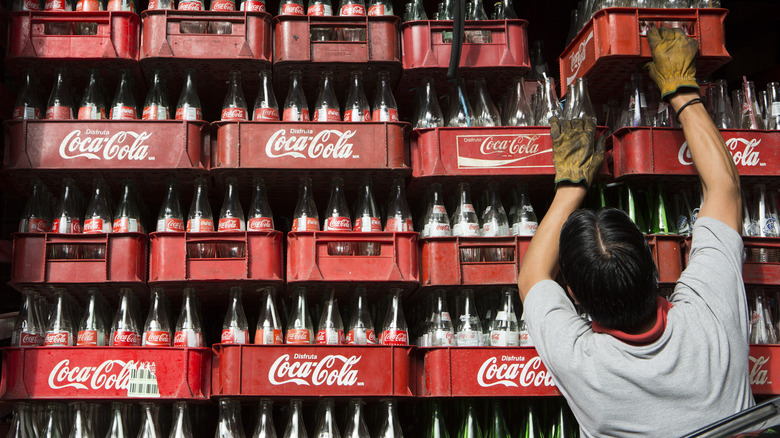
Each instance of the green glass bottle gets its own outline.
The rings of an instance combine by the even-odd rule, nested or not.
[[[490,401],[491,407],[490,421],[487,427],[485,438],[510,438],[510,434],[505,422],[501,407],[500,400],[498,399],[494,399]]]
[[[663,186],[661,183],[658,183],[655,188],[652,195],[653,200],[652,204],[652,234],[676,234],[676,228],[670,214],[671,212],[667,207]]]
[[[482,434],[480,426],[476,419],[474,407],[472,401],[467,401],[462,423],[458,433],[457,438],[482,438]]]
[[[431,424],[428,431],[427,438],[450,438],[441,412],[441,408],[440,404],[438,400],[434,400],[432,403],[432,415]]]
[[[577,430],[576,423],[569,412],[565,402],[560,402],[556,414],[551,430],[549,434],[549,438],[568,438],[577,436]]]
[[[619,200],[619,204],[618,208],[626,212],[632,220],[643,233],[646,232],[645,222],[644,222],[641,211],[639,207],[639,199],[635,190],[630,184],[626,183],[621,189],[622,192]]]
[[[529,404],[527,405],[525,423],[522,433],[520,437],[523,438],[536,438],[544,436],[541,429],[539,422],[538,416],[535,405]]]

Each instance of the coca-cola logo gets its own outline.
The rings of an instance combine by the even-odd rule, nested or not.
[[[147,332],[146,337],[146,342],[156,344],[169,344],[170,340],[170,336],[169,332],[163,332]]]
[[[253,218],[249,220],[248,226],[249,230],[268,230],[273,229],[273,224],[271,218],[267,218],[261,217],[263,218]]]
[[[51,332],[46,334],[44,342],[45,345],[68,345],[68,332]]]
[[[477,378],[478,384],[482,387],[489,387],[498,385],[502,385],[506,387],[551,386],[555,386],[550,372],[542,368],[542,362],[540,357],[536,356],[524,363],[523,357],[504,356],[500,364],[497,357],[491,357],[483,362],[478,371]]]
[[[362,5],[356,4],[348,4],[341,7],[341,16],[352,16],[365,15],[365,9]]]
[[[328,355],[318,360],[316,355],[296,354],[292,361],[289,354],[284,354],[275,360],[268,372],[269,382],[274,385],[295,384],[301,386],[353,386],[357,383],[358,371],[352,368],[361,360],[362,356],[356,356]]]
[[[274,108],[259,108],[255,110],[255,120],[267,120],[274,121],[279,120],[279,111]]]
[[[765,356],[756,357],[750,356],[750,362],[752,363],[749,376],[751,385],[760,385],[771,384],[772,382],[768,381],[768,369],[764,369],[764,365],[769,362],[769,357]]]
[[[69,387],[84,390],[98,390],[102,389],[109,390],[113,389],[118,390],[127,389],[129,385],[130,371],[135,368],[134,361],[125,362],[120,360],[107,360],[95,367],[91,366],[70,366],[70,359],[63,359],[51,371],[48,378],[48,386],[53,389],[61,389]]]
[[[572,83],[576,77],[582,65],[586,58],[586,47],[589,42],[594,38],[594,33],[592,29],[585,41],[581,42],[576,52],[572,53],[569,57],[568,61],[569,60],[571,76],[568,76],[566,80],[568,86]]]
[[[286,336],[288,343],[299,343],[303,342],[308,343],[310,338],[310,333],[308,329],[292,329],[288,331],[287,336]]]
[[[543,141],[549,139],[549,134],[501,134],[492,136],[476,135],[457,135],[457,154],[458,166],[464,168],[524,167],[526,161],[544,154],[552,154],[552,147],[544,148]],[[534,166],[539,167],[539,163]]]
[[[284,4],[282,10],[282,14],[291,15],[304,15],[304,10],[303,5],[293,4]]]
[[[218,231],[240,230],[240,222],[239,218],[220,218],[218,224]]]
[[[83,330],[78,333],[77,341],[79,345],[89,344],[96,345],[97,339],[97,330]]]
[[[246,120],[246,110],[242,108],[227,108],[222,110],[221,116],[222,120]]]
[[[382,333],[382,344],[387,345],[406,345],[408,342],[408,336],[406,331],[398,330],[387,330]]]
[[[32,0],[24,0],[24,10],[34,10],[36,11],[40,9],[40,4],[38,1]]]
[[[329,230],[351,230],[351,222],[350,218],[344,217],[332,217],[328,219],[327,224]]]
[[[138,341],[138,334],[134,332],[117,332],[114,334],[113,341],[114,345],[137,345]]]
[[[197,1],[189,1],[187,2],[180,2],[178,6],[179,11],[180,10],[202,10],[201,3]],[[178,119],[179,109],[177,109],[177,117]]]
[[[231,1],[214,1],[212,4],[212,10],[215,11],[234,11],[235,9],[235,4]]]
[[[27,346],[32,345],[36,345],[40,344],[40,335],[31,333],[25,332],[21,334],[20,345]]]
[[[175,332],[174,343],[176,346],[181,345],[183,345],[187,343],[187,335],[184,331]]]
[[[326,129],[318,132],[314,135],[287,135],[287,129],[280,129],[270,136],[266,144],[266,155],[271,158],[277,158],[288,156],[295,158],[328,158],[337,159],[360,158],[352,154],[353,144],[349,141],[357,131],[351,130],[342,131],[334,129]],[[302,130],[290,129],[290,134],[312,133],[312,130]]]
[[[756,148],[761,144],[761,139],[754,138],[750,139],[735,137],[725,140],[726,146],[732,157],[736,166],[749,167],[762,167],[767,165],[760,160],[760,153]],[[693,164],[693,162],[687,141],[681,145],[678,154],[678,161],[683,165],[687,166]]]
[[[67,159],[83,158],[99,160],[130,160],[135,161],[147,159],[149,146],[150,145],[143,143],[153,135],[147,132],[119,131],[109,137],[109,131],[94,131],[87,128],[86,135],[96,135],[92,137],[81,137],[81,130],[75,130],[69,133],[62,141],[59,148],[60,157]]]

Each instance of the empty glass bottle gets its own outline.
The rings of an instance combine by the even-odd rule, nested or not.
[[[433,79],[427,76],[423,81],[424,90],[422,96],[421,105],[417,112],[417,116],[413,125],[415,129],[435,127],[440,127],[444,126],[444,120],[436,95]]]

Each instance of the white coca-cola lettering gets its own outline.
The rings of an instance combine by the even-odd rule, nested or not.
[[[257,218],[253,218],[249,219],[248,226],[249,231],[265,231],[274,229],[273,228],[272,218],[262,217]]]
[[[749,357],[751,363],[752,363],[749,376],[751,385],[762,385],[772,383],[768,381],[768,369],[764,369],[764,365],[769,362],[769,357],[763,356],[755,358],[752,356]]]
[[[88,345],[97,346],[97,330],[83,330],[78,332],[77,343],[78,346]]]
[[[138,345],[138,335],[136,332],[118,331],[114,333],[113,342],[113,346],[131,346]]]
[[[187,2],[180,2],[178,6],[179,11],[180,10],[202,10],[202,7],[200,2],[196,1],[191,1]],[[177,110],[177,119],[179,119],[178,114],[179,116],[179,110]]]
[[[382,332],[382,345],[408,345],[408,338],[407,331],[403,330],[386,330]]]
[[[220,218],[218,224],[218,231],[240,230],[240,222],[239,218]]]
[[[351,368],[361,360],[362,356],[354,356],[348,357],[340,355],[328,355],[319,360],[291,360],[289,354],[285,354],[276,359],[270,368],[268,374],[269,382],[274,385],[281,385],[291,383],[306,386],[353,386],[357,383],[358,371]]]
[[[761,139],[754,138],[750,139],[736,137],[725,140],[726,145],[733,158],[735,165],[746,167],[753,167],[765,165],[760,160],[759,151],[755,150],[761,142]],[[681,164],[687,166],[693,164],[692,158],[690,152],[687,141],[681,145],[678,154],[678,159]]]
[[[357,4],[348,4],[341,7],[341,16],[360,16],[365,15],[365,10],[364,6]]]
[[[233,1],[225,0],[217,0],[213,2],[211,7],[212,11],[235,11],[235,4]]]
[[[304,15],[304,9],[302,5],[292,4],[284,4],[282,10],[282,14],[289,15]]]
[[[326,129],[318,132],[312,136],[296,136],[292,135],[288,137],[286,129],[280,129],[270,136],[266,144],[266,155],[271,158],[290,156],[294,158],[320,158],[347,159],[353,157],[353,144],[348,141],[355,135],[356,131],[352,130],[341,131],[333,129]],[[335,141],[331,141],[331,136],[335,137]]]
[[[64,332],[47,332],[45,336],[44,342],[44,346],[61,345],[66,346],[70,343],[68,341],[69,336],[68,332],[62,331]]]
[[[594,32],[592,30],[587,38],[582,42],[580,44],[577,51],[573,53],[569,57],[570,70],[572,74],[567,77],[567,85],[571,84],[576,77],[582,65],[586,58],[586,46],[594,36]]]
[[[81,138],[81,130],[73,130],[62,141],[59,148],[59,154],[64,159],[82,158],[101,160],[126,160],[137,161],[147,159],[149,145],[144,142],[151,138],[152,134],[147,132],[121,131],[115,133],[109,137],[106,130],[104,136]]]
[[[20,346],[27,346],[40,345],[41,341],[41,336],[37,334],[23,332],[20,337]]]
[[[146,338],[146,344],[157,345],[170,345],[170,333],[166,331],[150,331],[145,334]]]
[[[221,117],[222,120],[246,120],[246,110],[243,108],[226,108],[222,110]]]
[[[346,217],[329,217],[326,222],[327,226],[327,230],[334,231],[351,231],[351,222],[350,218]]]
[[[64,359],[56,365],[49,374],[48,383],[49,387],[56,390],[71,387],[84,390],[113,390],[127,389],[129,385],[130,371],[135,366],[133,361],[127,362],[119,360],[107,360],[96,366],[78,366],[70,367],[70,359]]]
[[[497,357],[492,357],[483,362],[478,371],[477,378],[477,383],[483,387],[489,387],[497,385],[504,385],[505,387],[532,386],[554,386],[551,374],[546,369],[541,369],[542,363],[541,358],[537,356],[524,363],[515,362],[511,363],[502,362],[499,365]]]
[[[486,137],[480,146],[480,152],[486,155],[500,153],[515,155],[522,154],[528,155],[539,153],[538,135],[520,135],[510,139],[503,139],[497,140],[492,136]]]
[[[242,5],[242,10],[253,12],[266,12],[265,4],[260,1],[246,0]]]
[[[260,121],[264,120],[271,121],[279,121],[279,111],[274,108],[259,108],[255,110],[255,115],[254,117],[256,121]]]

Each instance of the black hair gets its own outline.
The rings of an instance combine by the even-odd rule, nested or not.
[[[596,211],[581,208],[571,214],[561,230],[559,260],[561,272],[576,299],[593,320],[606,327],[626,331],[630,331],[649,318],[656,309],[658,274],[649,245],[644,235],[624,211],[613,208],[607,208]]]

